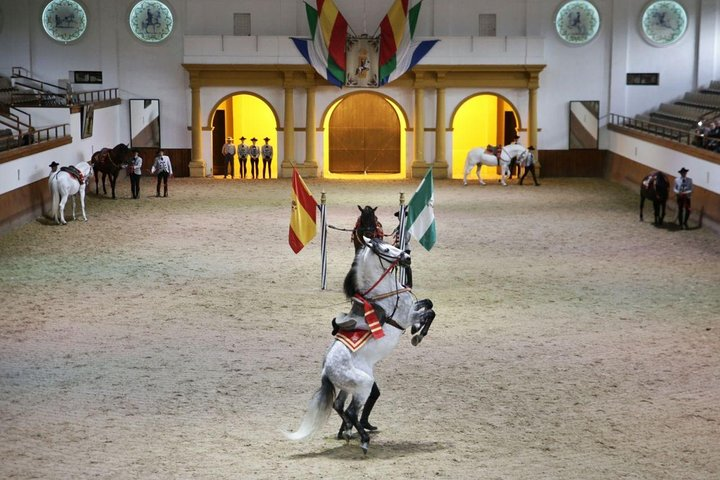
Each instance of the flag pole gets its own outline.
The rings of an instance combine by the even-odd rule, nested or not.
[[[321,197],[321,202],[319,206],[321,218],[321,289],[326,290],[327,270],[327,232],[326,209],[326,193],[322,190]]]
[[[405,199],[404,192],[400,192],[399,197],[399,216],[398,214],[399,222],[398,238],[399,240],[399,248],[404,251],[407,244],[405,228],[405,220],[406,216]],[[400,280],[403,285],[406,283],[406,273],[404,269],[402,269],[401,272]]]

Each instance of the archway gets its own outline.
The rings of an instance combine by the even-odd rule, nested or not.
[[[278,157],[277,134],[278,123],[276,114],[266,100],[250,92],[243,92],[230,95],[221,100],[217,105],[211,116],[211,123],[213,127],[212,140],[213,176],[220,179],[225,174],[226,166],[221,153],[222,146],[225,142],[227,137],[232,137],[236,145],[240,143],[240,138],[245,137],[245,145],[252,145],[251,139],[256,138],[258,148],[265,144],[264,138],[268,137],[270,145],[274,148],[273,160],[271,165],[270,178],[278,178]],[[239,161],[236,155],[233,169],[235,178],[240,178]],[[247,178],[252,178],[250,174],[251,169],[248,157],[247,166]],[[259,177],[262,178],[262,159],[259,163]]]
[[[492,93],[481,93],[469,97],[460,103],[453,115],[451,123],[453,134],[452,165],[451,179],[463,178],[465,159],[468,151],[473,148],[491,145],[503,145],[510,142],[520,127],[519,115],[513,105],[503,97]],[[485,167],[482,174],[484,179],[493,179],[500,178],[500,174],[491,168]]]
[[[327,178],[349,178],[356,179],[360,176],[376,179],[392,179],[405,178],[406,173],[406,119],[399,106],[390,98],[377,93],[360,92],[347,95],[338,99],[326,111],[323,123],[325,134],[323,138],[324,143],[323,176]]]

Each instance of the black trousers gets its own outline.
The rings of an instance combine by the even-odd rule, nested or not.
[[[131,188],[132,197],[135,199],[139,198],[140,190],[140,183],[141,175],[132,173],[130,176]]]
[[[259,158],[255,158],[251,157],[250,162],[251,160],[251,168],[252,178],[257,178],[259,175]]]
[[[520,179],[519,183],[522,184],[524,180],[528,173],[531,173],[534,181],[535,185],[538,185],[538,183],[535,172],[534,167],[534,163],[533,165],[527,166],[525,167],[525,171],[521,178]]]
[[[161,172],[159,172],[157,176],[157,196],[160,196],[160,191],[161,181],[164,185],[164,196],[168,196],[168,188],[167,184],[169,175],[169,173],[165,171]]]
[[[271,166],[272,158],[263,158],[263,179],[265,179],[266,175],[266,167],[268,174],[268,178],[271,178]]]
[[[234,155],[226,154],[225,153],[224,157],[226,164],[226,168],[225,177],[229,174],[232,178],[234,175]]]
[[[239,159],[240,178],[245,178],[247,173],[247,157],[245,156],[240,156]]]

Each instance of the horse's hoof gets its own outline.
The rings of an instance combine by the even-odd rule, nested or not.
[[[369,446],[369,441],[364,441],[366,442],[362,442],[360,445],[365,455],[366,454],[367,454]]]
[[[345,441],[349,443],[349,442],[352,437],[352,429],[347,429],[342,432],[342,436]]]

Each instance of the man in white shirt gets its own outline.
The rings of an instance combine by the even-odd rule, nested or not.
[[[261,147],[261,151],[263,162],[263,179],[267,178],[266,177],[266,170],[267,168],[268,178],[272,178],[271,173],[271,165],[273,157],[273,147],[269,144],[270,138],[265,136],[264,140],[266,144]]]
[[[133,150],[133,157],[130,161],[128,172],[130,174],[131,186],[131,191],[133,199],[138,199],[140,191],[140,184],[142,169],[142,164],[143,160],[139,155],[139,150]]]
[[[247,158],[249,151],[249,147],[243,142],[247,139],[243,135],[240,139],[240,143],[238,146],[238,154],[240,173],[240,178],[243,179],[246,177],[247,169]]]
[[[168,156],[164,155],[162,148],[158,152],[150,173],[157,174],[157,189],[156,197],[160,197],[160,186],[162,181],[164,184],[164,197],[168,197],[168,177],[173,176],[172,165]]]
[[[678,172],[681,177],[676,177],[674,185],[674,193],[676,194],[676,198],[678,210],[678,221],[681,228],[688,229],[688,226],[687,222],[689,217],[691,205],[691,196],[693,188],[693,184],[692,179],[686,176],[686,175],[689,170],[683,167]]]
[[[222,148],[222,154],[226,165],[226,169],[224,177],[226,179],[229,173],[232,180],[234,174],[234,159],[236,151],[236,147],[233,143],[233,137],[227,137],[226,142]]]

